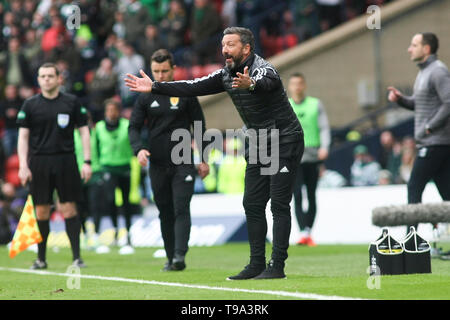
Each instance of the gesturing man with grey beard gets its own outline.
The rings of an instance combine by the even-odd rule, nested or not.
[[[197,96],[214,94],[225,91],[229,94],[247,129],[257,135],[256,139],[249,139],[246,148],[246,157],[247,163],[243,204],[246,216],[250,248],[250,262],[241,272],[227,279],[232,280],[285,278],[284,267],[287,259],[291,226],[290,205],[295,174],[304,150],[303,130],[289,103],[280,76],[272,65],[254,53],[254,37],[249,29],[237,27],[229,27],[223,31],[222,52],[225,59],[225,67],[202,78],[188,81],[159,82],[151,80],[142,70],[140,78],[128,73],[124,83],[134,92],[150,92],[172,96]],[[265,242],[267,233],[266,206],[269,199],[271,199],[271,210],[273,214],[273,245],[271,258],[266,267]],[[261,159],[250,159],[255,149],[267,148],[269,153],[277,149],[279,157],[271,157],[269,164]],[[278,164],[277,169],[269,174],[265,170],[274,163]],[[263,145],[269,136],[273,138],[268,145]],[[271,131],[279,134],[274,135]]]

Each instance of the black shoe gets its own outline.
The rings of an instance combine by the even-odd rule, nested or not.
[[[36,259],[33,264],[30,268],[30,269],[35,270],[47,269],[47,264],[46,262],[39,259]]]
[[[168,261],[167,261],[164,266],[163,269],[160,270],[164,272],[173,271],[172,268],[172,263],[171,263]]]
[[[75,259],[72,264],[72,266],[75,266],[81,268],[85,268],[87,267],[81,258],[77,258],[79,259]]]
[[[175,254],[174,259],[173,257],[172,267],[172,271],[181,271],[185,269],[186,267],[185,261],[185,257],[181,255]]]
[[[448,255],[441,255],[440,258],[441,260],[445,260],[449,261],[450,259],[450,254],[446,254]]]
[[[278,267],[274,265],[273,261],[271,260],[268,264],[266,269],[257,276],[252,279],[258,280],[269,279],[283,279],[287,278],[282,267]]]
[[[228,277],[227,280],[246,280],[251,279],[255,277],[261,273],[265,268],[265,266],[263,265],[253,265],[249,264],[238,274],[237,275]]]

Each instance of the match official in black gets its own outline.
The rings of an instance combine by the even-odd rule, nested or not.
[[[249,137],[246,174],[243,204],[246,216],[250,246],[250,263],[237,275],[228,277],[229,280],[260,279],[285,278],[284,267],[288,254],[289,240],[291,228],[291,217],[290,204],[292,197],[294,178],[304,150],[303,130],[289,102],[279,74],[272,65],[254,53],[254,36],[249,29],[238,27],[230,27],[224,30],[222,41],[222,53],[225,59],[226,66],[204,77],[189,81],[161,82],[152,80],[141,70],[141,78],[127,73],[126,85],[133,91],[184,97],[207,95],[226,91],[230,96],[247,129],[246,133],[257,134],[257,145]],[[266,205],[270,198],[273,217],[273,243],[271,259],[266,267],[265,246],[267,232]],[[249,161],[252,150],[267,147],[268,155],[275,151],[275,146],[279,147],[278,157],[271,157],[270,169],[275,162],[278,167],[276,171],[268,174],[262,172],[270,165],[260,158],[255,161]],[[261,145],[262,135],[271,135],[278,130],[279,144]]]
[[[140,95],[133,109],[129,126],[129,138],[133,149],[138,158],[140,165],[146,167],[150,158],[150,179],[156,205],[160,213],[161,231],[168,260],[163,271],[180,271],[186,269],[185,256],[187,252],[191,226],[190,203],[194,190],[194,184],[196,172],[192,156],[189,163],[175,164],[171,156],[172,150],[178,142],[171,140],[172,133],[178,129],[185,129],[190,132],[195,121],[200,121],[202,128],[202,136],[205,131],[205,121],[202,109],[196,97],[180,98],[157,94],[148,92]],[[155,52],[151,58],[151,69],[154,79],[159,82],[173,81],[174,69],[174,62],[172,54],[163,48]],[[198,173],[202,179],[209,173],[209,167],[207,163],[203,162],[198,165]],[[148,144],[143,144],[141,140],[141,131],[147,121],[148,133]]]
[[[31,269],[47,269],[46,256],[46,244],[50,229],[49,220],[54,190],[56,189],[60,204],[60,209],[65,219],[66,231],[71,244],[74,266],[83,267],[85,266],[80,256],[80,234],[81,224],[76,208],[76,202],[82,198],[82,190],[81,179],[89,180],[91,176],[90,157],[90,138],[86,111],[75,96],[60,92],[59,87],[59,72],[55,64],[45,63],[38,69],[38,82],[42,92],[33,96],[25,101],[17,117],[17,122],[19,126],[18,153],[20,165],[19,170],[19,177],[23,186],[30,182],[30,191],[35,207],[38,226],[43,239],[38,245],[38,257]],[[82,140],[85,162],[82,167],[80,176],[74,151],[74,128],[79,130]]]

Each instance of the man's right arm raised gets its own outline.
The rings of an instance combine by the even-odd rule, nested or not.
[[[140,92],[154,92],[152,93],[171,96],[186,97],[191,97],[215,94],[225,91],[222,81],[222,68],[206,76],[192,80],[185,80],[165,82],[152,81],[141,69],[140,73],[142,77],[140,78],[130,74],[126,74],[128,78],[125,79],[125,84],[129,87],[131,91]]]

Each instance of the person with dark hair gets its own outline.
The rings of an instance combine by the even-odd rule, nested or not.
[[[30,69],[29,62],[23,52],[20,39],[17,37],[11,37],[8,41],[8,50],[5,50],[0,56],[0,61],[3,65],[5,69],[5,79],[7,84],[12,84],[17,86],[25,84],[25,85],[32,86],[33,84],[32,79],[32,75]]]
[[[25,101],[17,116],[17,122],[19,126],[18,150],[19,162],[19,177],[24,187],[28,182],[35,207],[38,226],[43,239],[38,245],[38,257],[31,269],[47,269],[46,256],[46,244],[50,229],[49,219],[55,188],[58,194],[60,204],[59,208],[65,219],[66,231],[71,244],[74,265],[78,267],[86,266],[80,256],[80,234],[81,224],[76,208],[76,202],[80,200],[82,195],[82,178],[86,181],[91,178],[90,155],[90,137],[87,119],[86,111],[75,96],[60,91],[59,71],[54,63],[45,63],[38,69],[38,80],[42,93],[33,96]],[[80,176],[74,151],[74,131],[76,126],[80,132],[84,154],[84,163],[82,167]]]
[[[319,167],[321,163],[327,159],[331,142],[330,128],[325,108],[320,99],[306,95],[306,81],[304,75],[300,73],[294,73],[289,78],[288,90],[290,95],[290,102],[294,111],[302,125],[304,132],[305,148],[299,169],[297,173],[294,189],[294,204],[296,217],[302,235],[297,244],[301,245],[316,246],[311,236],[311,232],[315,219],[317,210],[316,191],[319,178]],[[303,209],[303,185],[306,189],[308,202],[308,208],[305,213]]]
[[[240,27],[229,27],[224,30],[222,41],[222,53],[225,59],[225,66],[207,76],[193,80],[168,82],[153,81],[141,70],[141,78],[128,73],[125,82],[132,91],[164,95],[186,97],[215,94],[226,91],[230,96],[245,125],[246,143],[245,157],[247,161],[243,202],[246,216],[250,248],[250,262],[239,274],[229,277],[228,280],[262,279],[285,278],[284,268],[288,253],[291,224],[290,204],[292,196],[295,175],[304,150],[303,130],[290,104],[278,72],[273,66],[254,52],[254,35],[249,29]],[[271,259],[266,267],[265,245],[267,232],[266,205],[270,198],[273,217],[273,243]],[[264,152],[271,155],[270,159],[264,158]]]
[[[192,45],[195,51],[196,59],[194,59],[194,63],[203,65],[214,62],[215,55],[216,51],[214,46],[212,44],[212,40],[216,34],[220,31],[221,25],[221,17],[209,0],[195,0],[191,13],[189,28],[190,29]]]
[[[120,249],[119,254],[131,254],[135,252],[132,246],[130,233],[132,210],[129,201],[131,169],[130,164],[133,154],[128,136],[129,120],[121,117],[121,103],[113,99],[107,99],[104,104],[105,106],[104,119],[96,123],[94,134],[94,141],[100,169],[103,175],[104,190],[106,194],[106,199],[102,199],[106,202],[106,207],[111,218],[115,232],[114,238],[116,243],[118,243],[118,217],[119,209],[116,205],[115,193],[117,188],[121,189],[123,202],[122,208],[127,232],[127,244]],[[100,221],[96,221],[96,230],[98,233]]]
[[[88,88],[90,104],[90,109],[94,123],[104,119],[104,101],[109,98],[113,96],[117,93],[118,89],[118,76],[114,69],[114,65],[112,61],[109,57],[104,57],[100,62],[98,68],[94,71],[94,75],[92,81],[88,84]]]
[[[185,256],[187,252],[191,226],[190,207],[191,198],[194,192],[195,168],[192,160],[188,163],[174,163],[170,152],[177,143],[171,139],[173,132],[178,129],[190,130],[196,120],[201,122],[202,137],[206,129],[204,115],[197,98],[193,97],[184,98],[170,97],[152,92],[139,95],[132,112],[129,129],[129,138],[133,149],[142,167],[146,167],[150,159],[149,174],[155,202],[158,209],[161,226],[161,232],[168,261],[163,269],[165,271],[180,271],[186,268]],[[159,49],[151,56],[151,71],[156,82],[161,83],[173,80],[175,64],[172,54],[167,49]],[[209,167],[206,161],[198,164],[198,173],[201,178],[207,177],[209,171]],[[141,133],[146,120],[147,121],[148,131],[148,145],[144,144],[141,140]]]
[[[9,157],[16,152],[18,135],[18,127],[16,122],[16,118],[21,106],[23,102],[19,95],[17,86],[12,84],[8,84],[5,89],[5,99],[0,101],[0,115],[4,122],[4,134],[2,139],[5,153],[6,157]]]
[[[389,94],[388,99],[392,102],[397,102],[400,106],[414,111],[414,136],[417,148],[417,154],[407,186],[408,194],[408,203],[422,203],[422,195],[426,185],[432,179],[436,185],[441,196],[444,201],[450,201],[450,77],[450,72],[443,62],[437,59],[437,51],[439,47],[438,37],[432,33],[426,32],[414,35],[408,50],[411,60],[417,64],[420,70],[415,81],[413,96],[406,96],[394,87],[388,87]]]

